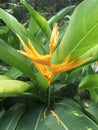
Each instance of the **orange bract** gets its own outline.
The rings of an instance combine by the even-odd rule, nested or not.
[[[35,49],[32,44],[30,40],[28,38],[28,46],[26,46],[26,45],[19,35],[17,35],[19,38],[23,47],[24,51],[17,50],[19,51],[17,52],[19,52],[30,59],[34,64],[35,66],[44,77],[47,81],[49,85],[50,84],[52,77],[58,73],[60,73],[66,71],[67,71],[83,64],[89,60],[90,59],[84,60],[76,59],[72,61],[70,61],[71,57],[71,53],[69,53],[69,54],[65,59],[63,63],[57,64],[51,64],[50,62],[54,51],[57,45],[58,41],[58,36],[59,32],[58,31],[58,26],[56,22],[53,27],[53,30],[51,35],[49,47],[50,47],[50,53],[44,56],[39,54]]]

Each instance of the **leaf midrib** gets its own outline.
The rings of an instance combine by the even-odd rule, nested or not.
[[[12,123],[16,117],[17,115],[18,112],[19,114],[20,108],[13,117],[11,121],[10,119],[10,122],[6,129],[6,130],[10,130],[9,129]]]
[[[86,33],[87,34],[83,36],[82,39],[81,38],[77,45],[73,48],[71,52],[73,52],[83,41],[84,40],[85,40],[92,31],[98,26],[98,22]]]
[[[68,126],[65,126],[63,122],[60,120],[61,125],[63,126],[65,130],[70,130],[66,127]]]
[[[34,130],[37,130],[38,125],[40,120],[40,118],[42,114],[44,108],[44,106],[42,110],[41,108],[41,111],[39,113],[38,118],[36,122]]]

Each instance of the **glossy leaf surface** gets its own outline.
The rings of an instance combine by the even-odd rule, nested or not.
[[[71,60],[73,60],[77,58],[79,58],[87,52],[88,54],[90,50],[98,44],[98,19],[97,15],[98,11],[98,1],[96,0],[90,1],[92,0],[85,0],[78,6],[76,8],[73,14],[72,14],[70,22],[66,32],[65,33],[60,45],[57,49],[53,57],[52,62],[58,63],[63,61],[66,56],[71,52],[72,53],[71,58]],[[89,57],[91,57],[93,56],[89,54]],[[82,57],[83,59],[88,57]]]
[[[35,79],[35,74],[33,73],[32,64],[30,61],[23,56],[16,51],[18,50],[15,50],[15,49],[11,47],[6,43],[2,40],[0,40],[0,59],[11,65],[15,67],[21,71],[26,74],[31,78],[33,79],[31,80]]]
[[[38,25],[42,30],[44,32],[44,36],[45,34],[47,38],[50,39],[51,31],[50,27],[46,19],[43,17],[30,6],[27,2],[24,1],[22,2],[32,16]]]
[[[1,80],[0,83],[0,97],[5,97],[18,96],[24,93],[29,90],[32,90],[33,89],[33,85],[28,84],[24,82],[16,80]]]
[[[26,109],[25,107],[26,106],[21,104],[17,104],[15,105],[8,110],[8,111],[4,113],[2,117],[0,117],[0,130],[15,130],[20,119],[24,113]]]

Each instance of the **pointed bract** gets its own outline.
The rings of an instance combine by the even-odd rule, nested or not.
[[[17,35],[23,47],[24,51],[17,50],[19,51],[17,52],[19,52],[28,58],[33,62],[35,66],[45,79],[46,79],[49,85],[51,82],[52,77],[57,74],[62,72],[70,70],[83,64],[90,60],[92,58],[82,60],[79,58],[72,61],[70,61],[71,57],[72,54],[70,52],[68,55],[65,59],[63,63],[57,64],[52,64],[50,63],[52,55],[57,45],[58,39],[58,26],[56,22],[53,27],[53,30],[51,35],[49,47],[50,47],[50,53],[46,55],[41,55],[37,52],[33,46],[33,45],[30,40],[29,38],[28,41],[28,46],[26,46],[24,42],[18,34]]]

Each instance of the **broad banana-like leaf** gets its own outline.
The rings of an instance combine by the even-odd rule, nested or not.
[[[31,107],[26,113],[20,121],[19,125],[18,125],[16,130],[23,130],[21,129],[26,130],[28,129],[29,130],[47,130],[45,126],[45,125],[43,117],[43,113],[45,109],[45,106],[44,105],[40,103],[36,103],[35,105],[31,106]]]
[[[88,62],[91,63],[97,61],[98,61],[98,45],[96,45],[90,49],[81,56],[82,59],[90,57],[92,57],[92,60]]]
[[[53,116],[49,109],[45,119],[43,117],[43,113],[45,109],[45,105],[39,102],[32,106],[31,107],[26,113],[26,114],[22,116],[22,119],[20,119],[19,123],[16,129],[17,130],[28,130],[26,129],[33,130],[31,129],[36,130],[97,130],[98,128],[98,127],[97,122],[94,122],[93,119],[88,116],[82,112],[83,109],[75,102],[69,99],[64,99],[55,105],[53,109],[52,108],[50,109],[54,110],[55,114],[58,114]],[[57,119],[59,119],[59,123],[58,125]],[[93,116],[95,116],[94,113]]]
[[[18,53],[15,49],[11,48],[1,40],[0,41],[0,59],[1,59],[7,63],[15,67],[24,73],[31,78],[32,78],[33,81],[36,82],[36,77],[33,70],[32,63],[23,56]],[[27,41],[29,37],[34,43],[37,43],[33,45],[35,46],[35,47],[38,51],[38,52],[43,54],[44,50],[42,45],[41,47],[41,44],[36,44],[38,43],[36,39],[35,39],[33,35],[32,37],[30,32],[29,34],[29,30],[28,32],[25,27],[16,20],[13,16],[2,9],[0,7],[0,16],[1,18],[7,25],[15,34],[18,33],[25,43],[29,42]]]
[[[98,89],[98,75],[96,74],[93,74],[85,76],[83,80],[80,82],[79,87],[80,90],[87,89]]]
[[[44,40],[46,40],[47,39],[44,34],[41,30],[37,23],[34,19],[35,18],[31,18],[29,24],[29,26],[28,31],[31,37],[33,36],[37,41],[38,46],[43,52],[43,54],[46,54],[47,53],[47,49],[44,48]],[[48,41],[49,41],[49,40],[48,39]]]
[[[10,46],[2,40],[0,40],[0,59],[13,66],[21,71],[31,78],[36,82],[36,77],[33,71],[32,64],[30,61],[23,56],[16,51],[18,50],[16,50]]]
[[[85,111],[89,117],[91,117],[98,125],[98,104],[95,103],[90,100],[86,100],[84,101],[83,102]],[[87,105],[89,106],[86,106]]]
[[[51,34],[51,30],[47,20],[43,17],[36,11],[25,1],[23,0],[22,2],[32,16],[38,25],[44,33],[44,36],[45,34],[47,38],[50,39]]]
[[[0,81],[5,80],[10,80],[12,78],[10,76],[6,75],[0,75]]]
[[[25,113],[26,109],[25,105],[21,104],[17,104],[13,106],[8,110],[8,111],[4,113],[2,117],[0,117],[0,123],[1,121],[0,126],[0,130],[15,130],[20,119],[24,113]]]
[[[65,33],[63,38],[59,46],[54,54],[53,59],[52,57],[52,62],[57,63],[58,63],[62,62],[69,53],[71,53],[71,60],[73,60],[77,58],[79,58],[88,51],[92,48],[98,44],[98,15],[97,17],[98,9],[98,0],[92,0],[94,1],[88,0],[86,0],[81,3],[81,4],[77,6],[73,14],[72,14],[70,22],[66,32]]]
[[[10,70],[12,71],[5,73],[8,75],[14,79],[15,79],[23,73],[27,75],[28,77],[32,79],[33,83],[37,84],[39,81],[42,82],[40,79],[43,79],[43,82],[41,85],[42,89],[45,89],[47,85],[46,81],[44,80],[41,75],[39,75],[38,71],[37,73],[35,72],[33,67],[34,67],[32,63],[29,61],[31,60],[29,60],[22,55],[17,52],[17,50],[16,50],[10,46],[2,40],[0,40],[0,59],[14,67],[18,69],[19,70],[14,69],[14,70]],[[14,71],[14,73],[12,72]],[[38,72],[38,76],[37,74]]]
[[[38,25],[34,19],[35,18],[31,18],[29,24],[29,28],[28,28],[30,33],[34,36],[36,36],[39,30],[40,29]]]
[[[28,90],[28,92],[31,91],[32,91],[33,94],[34,87],[33,83],[32,85],[24,82],[23,81],[13,80],[0,80],[0,97],[5,97],[18,96],[27,92]]]
[[[93,120],[92,120],[86,115],[82,112],[82,110],[78,107],[77,106],[75,102],[71,100],[68,100],[64,99],[64,100],[60,102],[55,105],[54,109],[53,109],[56,115],[49,114],[48,115],[46,119],[45,124],[47,128],[47,129],[56,130],[94,130],[92,129],[97,130],[98,128],[98,124],[97,126],[98,121],[96,124]],[[59,123],[58,125],[56,114],[57,115],[59,119]],[[70,105],[69,103],[70,101]]]
[[[65,23],[61,26],[59,28],[59,37],[58,42],[59,44],[62,39],[62,37],[63,37],[65,32],[66,32],[69,22],[70,21],[65,21]]]
[[[0,8],[0,17],[7,25],[15,34],[18,33],[22,38],[22,40],[23,38],[25,42],[27,42],[26,33],[26,29],[23,25],[18,22],[16,18],[4,10]]]
[[[16,18],[4,10],[0,8],[0,17],[7,25],[11,30],[12,32],[19,35],[25,43],[26,45],[28,42],[28,37],[32,42],[32,43],[35,47],[40,53],[44,53],[41,51],[44,50],[43,47],[44,46],[38,46],[41,44],[38,44],[38,43],[34,36],[31,36],[31,35],[27,29],[21,24],[18,22]],[[42,50],[41,49],[42,47]]]
[[[45,40],[45,43],[47,43],[47,41],[49,45],[49,38],[48,41],[44,35],[44,33],[42,33],[42,32],[36,21],[35,22],[34,18],[31,18],[30,21],[29,26],[29,30],[32,35],[34,35],[34,36],[37,40],[39,43],[43,45]],[[55,15],[48,20],[48,22],[51,28],[53,28],[53,24],[56,22],[57,22],[63,17],[67,15],[67,13],[68,13],[75,7],[73,6],[69,6],[65,8],[60,11]],[[60,36],[59,40],[60,42],[60,40],[64,34],[64,33],[66,29],[66,27],[68,24],[67,23],[69,22],[65,23],[63,27],[59,29],[62,31],[60,31],[60,35],[59,38]],[[45,52],[49,52],[46,50],[50,50],[48,48],[44,49],[47,51]]]

